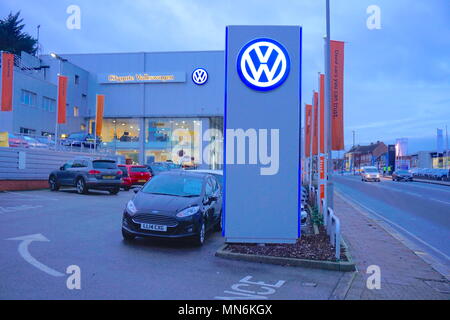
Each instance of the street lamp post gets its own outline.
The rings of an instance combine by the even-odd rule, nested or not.
[[[59,128],[58,122],[59,110],[58,106],[59,98],[59,79],[57,76],[57,84],[58,90],[57,95],[56,114],[55,134],[55,149],[58,150],[58,140],[59,132],[58,134]],[[58,76],[62,76],[63,68],[63,63],[68,61],[68,60],[61,57],[55,53],[51,53],[50,56],[55,59],[59,60],[59,71]]]

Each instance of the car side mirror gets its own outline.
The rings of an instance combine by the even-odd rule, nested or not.
[[[136,194],[143,188],[141,187],[135,187],[134,189],[133,187],[133,192]]]

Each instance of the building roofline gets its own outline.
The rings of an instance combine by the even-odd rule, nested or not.
[[[157,54],[178,53],[206,53],[210,52],[215,53],[223,53],[226,51],[224,50],[182,50],[180,51],[149,51],[127,52],[107,52],[85,53],[59,53],[57,54],[61,56],[70,55],[117,55],[136,54]],[[42,54],[39,56],[48,56],[51,54],[47,53],[49,54]]]

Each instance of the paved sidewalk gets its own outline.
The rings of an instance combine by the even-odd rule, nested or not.
[[[340,218],[343,237],[350,249],[350,253],[357,264],[358,271],[355,276],[345,297],[349,300],[364,299],[442,299],[446,300],[450,299],[450,293],[443,293],[450,288],[449,282],[429,265],[387,231],[381,227],[363,211],[340,196],[336,193],[334,203],[336,215]],[[371,275],[366,274],[367,266],[376,265],[381,268],[381,290],[369,290],[366,285],[367,278]]]

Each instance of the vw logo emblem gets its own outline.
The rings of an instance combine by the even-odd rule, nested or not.
[[[238,73],[241,79],[246,85],[255,90],[262,91],[267,91],[275,89],[284,83],[288,76],[290,71],[290,59],[287,50],[278,42],[274,40],[266,38],[260,38],[252,41],[245,45],[241,50],[238,57],[237,64]]]
[[[208,74],[206,70],[202,68],[198,68],[196,69],[195,69],[192,75],[192,79],[195,84],[200,85],[204,85],[208,80]]]

